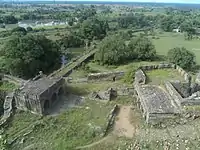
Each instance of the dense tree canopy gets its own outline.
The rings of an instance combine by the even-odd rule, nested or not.
[[[150,40],[146,37],[138,36],[140,37],[133,38],[128,45],[128,57],[129,59],[146,60],[153,60],[155,58],[156,54],[155,46],[154,46]]]
[[[109,36],[104,39],[103,40],[99,47],[99,51],[95,54],[95,60],[103,64],[114,65],[124,62],[125,58],[126,49],[125,40],[123,40],[120,36],[116,35],[112,35],[110,36]]]
[[[104,39],[103,40],[99,47],[99,51],[95,54],[95,60],[103,64],[113,65],[122,64],[128,61],[139,60],[152,60],[154,59],[156,55],[156,51],[154,46],[150,40],[148,38],[144,37],[137,37],[132,39],[128,45],[126,47],[125,40],[120,34],[117,35],[111,35],[107,37]]]
[[[4,62],[4,71],[20,77],[27,78],[34,77],[37,72],[41,70],[45,72],[47,72],[54,68],[59,62],[60,54],[60,53],[56,44],[44,36],[40,35],[26,35],[24,36],[14,36],[9,40],[6,42],[2,50],[1,51],[1,57],[2,55],[5,59],[6,58]]]
[[[59,40],[59,44],[65,47],[65,48],[78,47],[84,46],[84,40],[78,35],[74,32],[72,33],[71,31],[70,33],[65,35]]]
[[[168,55],[167,55],[170,62],[174,63],[185,69],[188,69],[189,70],[193,68],[196,63],[195,59],[195,55],[191,52],[185,48],[183,47],[179,48],[181,47],[177,47],[172,49],[171,48],[168,52]]]
[[[92,40],[93,39],[101,39],[105,37],[107,33],[107,31],[109,28],[108,22],[107,21],[103,21],[95,18],[90,18],[92,19],[88,19],[84,21],[81,27],[81,32],[83,37],[86,39]]]

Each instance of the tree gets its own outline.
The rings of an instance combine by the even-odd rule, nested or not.
[[[99,50],[95,55],[94,59],[102,64],[114,65],[118,64],[123,63],[125,62],[126,50],[125,40],[120,37],[121,36],[115,35],[111,35],[102,40],[102,42],[99,47]]]
[[[194,53],[190,52],[190,51],[183,47],[179,48],[181,47],[177,47],[169,50],[167,55],[169,62],[176,64],[183,68],[188,70],[192,69],[195,65],[196,64],[195,57]]]
[[[1,56],[4,56],[5,60],[5,68],[10,74],[18,76],[26,79],[34,76],[41,70],[45,72],[46,73],[50,71],[56,66],[58,65],[60,57],[60,52],[58,48],[58,45],[53,42],[42,35],[34,35],[28,34],[30,35],[20,36],[12,36],[5,44],[1,52]]]
[[[140,37],[133,38],[128,45],[127,59],[128,58],[130,60],[134,59],[143,60],[153,60],[155,58],[156,54],[155,46],[152,43],[147,37],[139,36]]]
[[[17,33],[15,32],[19,33],[22,33],[24,36],[27,32],[26,29],[22,27],[17,27],[13,29],[12,28],[12,33]]]
[[[3,18],[3,22],[6,24],[15,24],[19,21],[12,15],[7,15],[9,16],[4,16]]]
[[[59,44],[65,47],[66,48],[76,47],[80,47],[84,45],[84,40],[79,36],[75,33],[71,33],[73,32],[70,33],[65,35],[59,40]]]
[[[92,40],[93,39],[103,39],[106,35],[109,28],[108,22],[106,21],[101,20],[94,18],[89,19],[85,20],[82,24],[81,29],[82,36],[86,39]]]

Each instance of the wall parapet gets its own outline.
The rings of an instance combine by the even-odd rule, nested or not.
[[[124,75],[125,73],[122,71],[118,71],[114,72],[110,72],[96,73],[88,74],[87,79],[87,81],[112,81],[114,80],[112,79],[117,80],[121,79]]]
[[[14,97],[14,92],[10,93],[9,92],[5,99],[3,109],[4,107],[4,112],[3,116],[0,121],[0,127],[4,125],[8,120],[10,117],[12,113],[12,105]]]
[[[183,100],[183,98],[181,96],[169,81],[165,81],[165,86],[167,90],[177,105],[181,108],[181,103]]]
[[[139,67],[138,69],[140,69],[144,71],[149,71],[157,69],[171,69],[169,68],[173,69],[176,69],[184,79],[186,82],[190,82],[191,81],[191,77],[184,69],[179,66],[175,64],[169,63],[160,63],[162,64],[152,65],[144,65]]]
[[[145,84],[146,82],[146,76],[142,69],[138,69],[135,73],[135,80],[134,84]]]

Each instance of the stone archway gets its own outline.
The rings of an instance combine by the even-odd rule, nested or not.
[[[54,104],[57,100],[57,94],[55,93],[54,92],[51,98],[51,104]]]
[[[50,105],[50,101],[49,100],[45,100],[44,102],[43,109],[44,114],[48,114],[49,113]]]
[[[64,90],[63,87],[60,87],[58,91],[58,96],[60,96],[64,94]]]

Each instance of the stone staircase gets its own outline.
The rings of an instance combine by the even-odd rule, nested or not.
[[[10,93],[8,93],[6,97],[4,103],[4,107],[3,105],[4,109],[4,113],[3,116],[0,121],[0,126],[4,125],[7,121],[10,116],[11,116],[12,112],[12,104],[14,97],[14,92]]]

